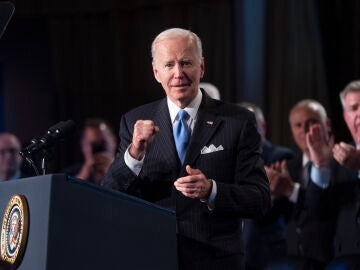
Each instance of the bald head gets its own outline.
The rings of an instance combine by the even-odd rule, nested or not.
[[[21,148],[21,144],[18,138],[14,135],[10,133],[0,133],[0,180],[7,180],[15,176],[15,174],[19,171],[22,161],[22,157],[18,154]]]
[[[311,125],[318,124],[324,130],[324,134],[328,134],[330,131],[330,125],[325,108],[318,102],[310,99],[306,99],[301,101],[294,105],[290,112],[289,117],[289,121],[293,137],[298,147],[304,152],[308,155],[308,148],[306,140],[306,135],[308,132]]]

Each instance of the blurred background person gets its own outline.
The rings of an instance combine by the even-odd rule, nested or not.
[[[334,157],[342,167],[342,171],[341,178],[337,180],[335,189],[336,193],[336,201],[338,210],[337,225],[335,236],[334,246],[335,258],[327,269],[330,270],[341,270],[360,269],[360,182],[359,178],[360,166],[360,79],[349,83],[340,94],[340,99],[343,110],[343,117],[354,142],[349,143],[341,142],[335,145],[333,149]]]
[[[83,163],[80,163],[65,169],[63,172],[76,177],[99,185],[103,185],[104,176],[107,170],[114,159],[117,143],[116,138],[110,126],[103,119],[95,118],[91,118],[86,121],[82,130],[80,144],[83,157]]]
[[[264,218],[251,220],[247,218],[244,222],[244,237],[245,247],[246,269],[249,270],[262,270],[270,261],[286,255],[286,232],[287,228],[283,211],[284,198],[278,198],[273,201],[273,205],[271,209]],[[294,154],[290,149],[282,146],[274,145],[266,138],[266,131],[267,125],[261,108],[249,102],[241,102],[238,105],[247,109],[253,112],[255,116],[258,130],[262,140],[262,155],[265,165],[269,165],[275,162],[293,158]]]
[[[287,256],[277,262],[273,262],[266,269],[278,270],[283,269],[306,269],[322,270],[332,257],[333,252],[332,245],[335,222],[333,211],[330,206],[332,201],[332,190],[329,186],[331,181],[331,171],[333,167],[331,150],[333,143],[330,135],[330,121],[323,106],[315,100],[306,99],[300,101],[293,106],[289,115],[289,122],[294,141],[300,150],[290,162],[278,162],[266,168],[270,183],[272,196],[288,198],[288,213]]]
[[[214,84],[207,82],[200,82],[199,87],[205,90],[205,91],[210,97],[214,99],[219,100],[221,99],[220,91],[219,90]]]
[[[14,134],[8,133],[0,133],[0,181],[4,181],[21,178],[26,176],[21,172],[22,159],[19,153],[21,149],[21,144],[18,138]]]

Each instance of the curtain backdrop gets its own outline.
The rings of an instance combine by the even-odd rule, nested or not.
[[[87,9],[74,11],[65,6],[60,13],[61,7],[53,10],[49,4],[46,13],[49,20],[49,29],[51,44],[57,107],[58,119],[74,119],[80,126],[86,117],[100,116],[111,122],[117,131],[120,117],[125,112],[137,106],[154,100],[164,96],[163,90],[153,77],[151,63],[150,46],[154,37],[163,30],[172,27],[181,27],[190,29],[199,35],[203,42],[205,62],[205,76],[204,81],[208,81],[216,85],[220,90],[222,96],[225,100],[231,93],[231,33],[230,14],[231,10],[230,1],[215,1],[139,1],[123,1],[113,2],[109,8],[97,10]]]
[[[342,111],[338,95],[339,93],[349,81],[360,78],[360,2],[356,0],[343,1],[339,0],[320,1],[306,0],[302,1],[290,0],[285,1],[277,0],[269,0],[267,11],[267,66],[266,70],[267,82],[266,92],[268,103],[265,109],[269,123],[271,137],[275,142],[293,146],[288,121],[288,114],[291,107],[300,99],[311,98],[318,100],[324,105],[332,122],[336,140],[350,140],[349,134],[342,118]]]
[[[301,1],[293,0],[284,1],[278,0],[269,0],[268,5],[267,42],[267,66],[266,70],[267,82],[267,95],[268,105],[267,110],[270,130],[270,134],[274,142],[288,145],[292,145],[292,138],[290,132],[288,120],[288,113],[291,107],[298,101],[305,98],[313,98],[319,101],[326,107],[328,106],[328,96],[324,68],[322,45],[320,38],[319,25],[315,3],[313,0],[305,0]]]

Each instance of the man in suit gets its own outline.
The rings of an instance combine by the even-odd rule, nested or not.
[[[184,29],[174,28],[160,33],[152,43],[153,70],[155,78],[162,86],[166,94],[166,98],[134,109],[123,116],[120,125],[120,145],[116,157],[107,174],[106,184],[114,188],[176,210],[177,220],[179,269],[243,269],[243,250],[241,241],[242,219],[265,215],[270,205],[270,198],[268,182],[260,155],[260,147],[261,139],[257,131],[254,116],[243,108],[212,99],[199,89],[199,83],[204,73],[204,64],[201,41],[195,33]]]
[[[333,149],[333,153],[334,157],[342,167],[335,185],[336,195],[334,198],[336,201],[338,211],[337,224],[334,245],[335,258],[328,268],[329,270],[338,269],[345,270],[360,269],[360,182],[359,178],[360,164],[360,79],[349,83],[340,94],[340,99],[343,109],[343,116],[355,144],[350,144],[343,142],[336,144]]]
[[[5,181],[19,178],[24,177],[20,169],[22,164],[22,159],[19,153],[21,149],[21,144],[18,138],[14,134],[8,133],[1,133],[0,136],[0,181]]]
[[[329,135],[330,131],[330,124],[323,106],[315,100],[302,100],[293,106],[290,112],[289,119],[291,129],[294,140],[301,151],[289,162],[280,162],[266,168],[271,184],[272,197],[285,197],[288,201],[288,256],[277,263],[272,264],[268,269],[280,269],[286,265],[291,269],[323,269],[332,256],[332,240],[335,224],[335,219],[330,205],[332,200],[330,184],[331,180],[331,173],[335,165],[332,159],[332,140]]]
[[[262,219],[246,219],[244,225],[244,233],[246,268],[248,270],[263,270],[268,263],[286,255],[287,250],[286,239],[286,232],[287,228],[285,220],[286,218],[283,208],[287,206],[287,200],[284,198],[277,198],[273,200],[273,204],[271,210]],[[276,162],[292,159],[294,155],[293,151],[286,147],[272,144],[266,137],[266,123],[264,115],[261,108],[249,102],[241,102],[239,105],[253,112],[255,116],[259,133],[262,139],[262,158],[264,159],[265,165],[269,166]]]

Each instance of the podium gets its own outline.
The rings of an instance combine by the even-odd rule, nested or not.
[[[0,202],[1,220],[3,220],[5,209],[11,197],[15,194],[21,194],[26,198],[29,212],[28,236],[22,260],[17,269],[22,270],[77,270],[81,269],[92,270],[101,270],[105,269],[118,270],[151,270],[177,270],[176,218],[174,212],[143,200],[119,192],[106,189],[81,180],[70,178],[63,174],[54,174],[8,181],[0,183]]]

